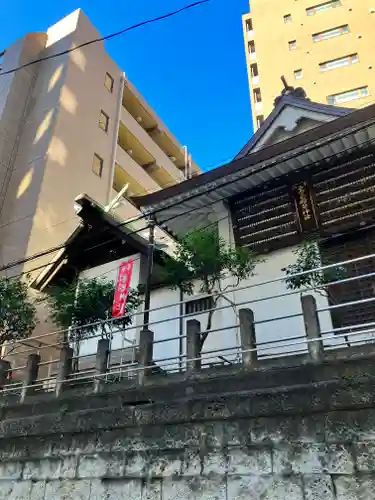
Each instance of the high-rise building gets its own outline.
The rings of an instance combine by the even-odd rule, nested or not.
[[[77,10],[51,27],[44,33],[30,33],[7,48],[0,61],[0,266],[63,243],[78,223],[74,208],[74,198],[84,192],[103,206],[108,206],[125,185],[129,185],[114,213],[121,220],[136,218],[141,214],[125,197],[150,193],[179,182],[200,172],[187,153],[136,90],[105,50],[104,43],[100,42],[71,51],[75,47],[101,36],[81,10]],[[44,264],[42,259],[31,262],[25,270]],[[38,59],[42,61],[22,68],[22,66]],[[64,52],[56,57],[49,57]]]
[[[375,43],[375,0],[251,0],[251,12],[243,16],[243,25],[246,55],[254,128],[258,128],[273,109],[275,99],[280,93],[282,84],[280,78],[284,75],[289,86],[302,86],[313,101],[354,108],[365,106],[375,100],[375,61],[373,48]]]

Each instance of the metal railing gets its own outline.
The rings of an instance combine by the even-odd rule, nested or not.
[[[100,391],[103,384],[125,381],[141,386],[156,376],[172,376],[176,373],[182,373],[188,376],[219,365],[237,366],[242,369],[254,369],[265,363],[289,363],[293,357],[298,361],[319,363],[328,358],[370,352],[369,344],[375,344],[375,308],[365,311],[373,321],[359,321],[364,307],[370,307],[375,300],[375,294],[340,303],[333,303],[328,298],[318,295],[314,289],[288,290],[285,285],[285,275],[266,281],[242,285],[227,291],[234,300],[222,299],[215,308],[183,315],[177,314],[167,318],[160,318],[160,311],[182,305],[191,299],[166,304],[150,309],[149,329],[143,331],[135,324],[128,326],[125,331],[118,329],[114,332],[112,342],[94,329],[105,323],[110,327],[112,320],[86,325],[88,338],[82,342],[82,347],[92,346],[89,353],[74,354],[72,347],[62,340],[67,331],[60,330],[35,336],[29,339],[33,341],[49,338],[48,344],[33,348],[23,349],[22,340],[9,344],[12,350],[6,360],[23,359],[21,365],[10,368],[0,359],[0,395],[17,397],[22,401],[31,394],[52,392],[59,396],[63,390],[92,385],[94,392]],[[324,284],[325,290],[340,286],[349,286],[354,282],[364,280],[375,282],[375,272],[351,276]],[[296,274],[294,277],[349,265],[375,258],[375,253]],[[210,330],[206,341],[202,347],[202,337],[205,333],[204,322],[210,312],[219,317]],[[347,308],[358,313],[352,324],[340,324],[340,311],[344,311],[343,316],[347,323]],[[129,346],[115,348],[114,339],[127,342]],[[183,318],[184,332],[178,329]],[[280,293],[275,293],[274,286],[280,286]],[[267,293],[259,291],[262,287],[268,287]],[[74,332],[78,327],[71,326],[69,333]],[[92,347],[97,340],[97,349]],[[184,347],[181,352],[181,340]],[[52,359],[46,360],[47,354]]]

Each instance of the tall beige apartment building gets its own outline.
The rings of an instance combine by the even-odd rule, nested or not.
[[[251,12],[243,16],[243,25],[246,55],[254,128],[257,129],[273,109],[274,100],[280,93],[282,86],[280,78],[283,74],[286,78],[289,86],[303,86],[312,101],[355,108],[364,106],[375,101],[375,0],[250,0]]]
[[[199,174],[199,169],[189,158],[186,152],[107,53],[102,42],[78,49],[57,57],[48,59],[8,74],[3,73],[40,58],[44,58],[70,49],[101,36],[81,10],[77,10],[51,27],[44,33],[30,33],[7,48],[0,63],[0,266],[63,243],[78,224],[74,208],[74,198],[83,192],[104,206],[108,206],[125,185],[129,185],[120,203],[112,207],[117,217],[123,221],[137,217],[141,214],[125,197],[149,193],[182,181],[188,176]],[[34,260],[23,267],[12,269],[9,274],[38,267],[51,260],[49,255],[43,259]],[[133,225],[138,229],[144,222]]]

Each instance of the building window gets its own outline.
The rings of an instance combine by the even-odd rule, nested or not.
[[[288,15],[284,15],[283,20],[284,18],[284,23],[287,24],[291,23],[292,21],[292,15],[290,14],[286,14]]]
[[[257,117],[256,115],[256,120],[257,128],[259,129],[264,122],[264,116],[262,115],[258,115]]]
[[[349,33],[349,29],[348,25],[344,25],[339,27],[328,30],[318,33],[312,35],[313,42],[318,42],[343,35]]]
[[[250,69],[252,78],[255,78],[259,76],[258,67],[259,66],[255,63],[253,64],[251,64]]]
[[[324,62],[319,65],[321,70],[323,72],[343,67],[351,65],[357,63],[359,60],[358,54],[353,54],[351,55],[332,60]]]
[[[246,31],[248,32],[253,31],[253,24],[252,19],[248,19],[247,21],[246,19]]]
[[[340,7],[341,5],[341,1],[339,0],[330,0],[330,1],[319,4],[306,9],[306,12],[308,16],[310,16],[323,12],[332,8]]]
[[[100,156],[95,153],[94,155],[92,167],[92,171],[98,176],[100,177],[102,176],[103,166],[103,160]]]
[[[253,90],[254,99],[255,103],[261,103],[262,101],[261,91],[260,88],[257,88]]]
[[[367,86],[337,94],[328,96],[327,100],[329,104],[333,105],[340,104],[359,99],[365,97],[369,96],[369,90]]]
[[[303,77],[303,70],[301,69],[297,70],[294,71],[294,76],[296,80],[302,79]]]
[[[255,54],[256,50],[255,47],[255,43],[252,39],[252,41],[250,41],[248,45],[248,49],[250,54]]]
[[[107,114],[102,110],[101,109],[99,120],[99,128],[106,132],[108,131],[109,123],[109,118]]]
[[[106,73],[105,78],[105,86],[112,94],[114,85],[114,80],[112,76],[108,73]]]
[[[208,310],[213,309],[213,298],[211,297],[207,297],[199,299],[190,301],[185,303],[185,314],[191,314],[203,312]]]
[[[293,40],[288,42],[289,48],[289,50],[296,50],[297,48],[297,44],[296,40]]]

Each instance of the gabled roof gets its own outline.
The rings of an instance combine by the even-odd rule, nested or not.
[[[82,194],[75,199],[75,203],[79,209],[77,213],[81,220],[80,224],[67,239],[63,247],[53,258],[45,268],[29,285],[33,288],[41,290],[52,283],[72,281],[80,271],[94,267],[122,258],[136,254],[147,256],[148,250],[148,241],[126,225],[115,218],[110,214],[104,211],[103,207],[86,194]],[[160,251],[156,249],[155,260],[159,265],[163,263]]]
[[[292,154],[296,151],[312,149],[325,140],[329,141],[333,137],[356,130],[364,129],[375,123],[375,103],[366,107],[359,109],[309,130],[305,131],[301,134],[251,153],[193,178],[147,195],[132,198],[133,203],[138,207],[154,207],[163,202],[167,204],[173,202],[172,198],[179,196],[188,196],[188,194],[194,194],[200,190],[204,190],[206,186],[211,188],[212,183],[216,183],[227,177],[249,169],[251,173],[260,163],[267,162],[276,163],[281,156]]]
[[[238,194],[254,188],[259,188],[268,182],[287,175],[294,175],[319,163],[332,164],[343,156],[371,147],[373,152],[375,137],[375,103],[332,120],[276,143],[269,145],[206,173],[165,189],[141,197],[133,198],[133,202],[146,213],[152,213],[158,224],[163,224],[176,234],[185,234],[200,227],[205,227],[212,219],[212,208],[214,203],[227,200]]]
[[[324,123],[346,115],[355,110],[351,108],[338,107],[310,101],[306,96],[304,90],[300,88],[296,89],[290,87],[283,91],[282,95],[275,100],[275,106],[272,112],[263,123],[248,142],[236,156],[235,159],[241,158],[267,145],[274,144],[277,140],[272,141],[272,134],[281,128],[285,130],[285,117],[288,112],[288,121],[290,121],[290,112],[293,111],[293,118],[295,127],[291,129],[289,134],[284,134],[286,138],[298,135],[298,123],[304,119],[310,122],[304,126],[303,131],[316,127]],[[266,143],[262,144],[267,137]]]

